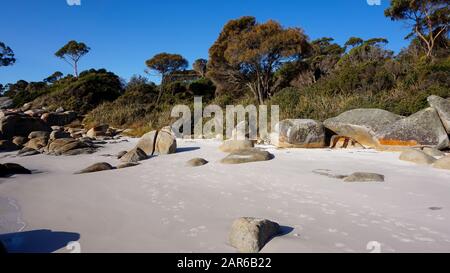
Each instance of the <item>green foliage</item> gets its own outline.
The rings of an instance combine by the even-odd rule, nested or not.
[[[14,57],[14,53],[13,50],[2,42],[0,42],[0,67],[3,66],[9,66],[14,64],[16,60]]]
[[[86,44],[72,40],[73,41],[70,41],[56,52],[55,56],[61,59],[62,59],[71,65],[74,69],[75,76],[78,77],[78,63],[80,59],[90,51],[90,49]]]

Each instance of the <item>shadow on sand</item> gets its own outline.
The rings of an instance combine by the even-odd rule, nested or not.
[[[80,238],[80,234],[76,233],[66,232],[57,232],[49,230],[33,230],[35,231],[30,231],[6,234],[0,235],[0,241],[3,245],[4,249],[9,253],[51,253],[56,251],[62,248],[66,247],[69,242],[78,241]],[[1,252],[1,245],[0,250]]]
[[[201,148],[199,147],[184,147],[182,148],[177,148],[176,153],[180,153],[189,152],[193,151],[198,150]]]

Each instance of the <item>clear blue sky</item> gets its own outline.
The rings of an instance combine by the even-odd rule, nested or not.
[[[105,68],[126,79],[135,74],[144,74],[145,60],[160,52],[179,53],[186,57],[191,63],[198,58],[207,58],[209,49],[228,20],[247,15],[255,16],[261,22],[270,19],[275,19],[285,26],[297,26],[303,28],[308,36],[312,39],[326,36],[335,38],[337,42],[342,44],[351,36],[358,36],[363,38],[384,37],[390,41],[388,48],[397,51],[406,46],[408,42],[403,39],[409,31],[402,22],[392,22],[383,16],[383,11],[389,4],[388,0],[381,0],[381,6],[369,6],[366,0],[171,0],[160,1],[150,0],[81,0],[81,6],[69,6],[66,0],[3,0],[1,5],[2,11],[0,19],[0,39],[14,50],[18,61],[14,66],[0,68],[0,83],[14,82],[20,79],[31,81],[39,81],[56,71],[72,73],[71,67],[54,56],[55,52],[68,41],[73,39],[85,42],[92,48],[91,52],[81,60],[80,70],[91,68]]]

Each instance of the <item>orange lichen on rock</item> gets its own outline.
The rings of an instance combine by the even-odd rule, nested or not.
[[[408,141],[403,140],[387,139],[380,139],[379,142],[381,145],[394,146],[416,146],[421,145],[415,140],[406,140]]]

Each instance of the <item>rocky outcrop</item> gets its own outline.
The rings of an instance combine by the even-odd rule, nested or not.
[[[19,136],[28,137],[29,134],[34,131],[51,131],[50,127],[44,122],[40,119],[18,114],[8,115],[0,119],[0,128],[1,136],[5,139],[11,139],[15,136]]]
[[[257,149],[248,149],[244,150],[240,150],[232,153],[228,155],[228,156],[221,160],[221,163],[226,164],[241,164],[255,162],[266,161],[270,160],[274,158],[274,156],[268,152]]]
[[[427,98],[430,105],[430,106],[436,110],[445,128],[447,133],[450,134],[450,100],[446,100],[446,99],[436,96],[431,96]]]
[[[114,169],[114,167],[110,165],[111,164],[104,162],[100,162],[102,163],[97,163],[90,166],[80,171],[75,173],[76,174],[82,174],[98,172],[110,170]]]
[[[63,126],[69,124],[74,121],[78,118],[78,114],[76,112],[72,111],[68,111],[66,112],[62,112],[46,113],[41,116],[41,119],[45,121],[48,125],[53,126]]]
[[[307,119],[288,119],[281,122],[277,124],[275,128],[275,132],[271,136],[271,143],[281,148],[325,148],[325,128],[321,122],[313,120]]]
[[[403,117],[381,109],[356,109],[345,112],[338,116],[324,121],[324,126],[338,135],[348,137],[354,140],[366,148],[373,148],[379,146],[375,136],[387,126],[403,118]]]
[[[355,140],[349,137],[343,136],[335,135],[331,137],[330,146],[330,148],[337,149],[364,149],[364,147]]]
[[[449,138],[435,109],[431,108],[427,108],[406,118],[401,119],[395,122],[378,132],[376,137],[381,147],[386,146],[402,147],[413,146],[429,146],[434,147],[440,150],[449,147]]]
[[[77,140],[72,138],[64,138],[60,139],[57,139],[51,142],[44,148],[44,153],[52,155],[69,155],[90,154],[95,152],[97,147],[92,143],[90,142]]]
[[[34,137],[36,138],[31,138],[25,145],[25,147],[36,150],[40,150],[45,147],[47,146],[48,142],[48,138],[44,137]]]
[[[223,143],[219,148],[220,151],[228,153],[237,152],[241,150],[243,150],[250,149],[254,147],[254,142],[250,140],[235,140],[231,139],[223,142]]]
[[[0,97],[0,109],[6,109],[11,108],[14,104],[13,100],[11,98],[7,97]]]
[[[236,248],[239,252],[244,253],[258,253],[268,242],[268,241],[279,233],[280,228],[279,224],[266,219],[259,219],[246,217],[244,218],[239,218],[233,222],[229,236],[229,241],[230,245]]]
[[[92,138],[96,138],[102,136],[106,136],[107,131],[109,127],[109,125],[101,125],[91,128],[86,134],[86,136]]]

